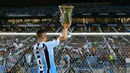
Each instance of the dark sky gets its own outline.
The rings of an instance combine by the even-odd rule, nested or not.
[[[17,6],[21,5],[25,6],[23,5],[57,5],[65,3],[87,3],[100,2],[110,2],[120,4],[130,4],[130,0],[0,0],[0,5],[17,5]]]

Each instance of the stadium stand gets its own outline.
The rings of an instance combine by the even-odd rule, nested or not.
[[[22,16],[46,16],[44,15],[52,16],[52,14],[54,14],[59,11],[58,7],[56,6],[45,6],[43,7],[20,7],[22,8],[18,7],[20,8],[16,7],[0,7],[0,15],[3,16],[5,16],[3,15],[11,17],[16,16],[16,17],[19,16],[17,17]],[[123,6],[119,5],[113,6],[115,5],[88,5],[87,7],[87,5],[84,7],[75,6],[73,13],[76,17],[76,14],[92,13],[110,13],[108,12],[113,13],[128,13],[130,12],[129,9],[130,11],[130,6],[128,5]]]

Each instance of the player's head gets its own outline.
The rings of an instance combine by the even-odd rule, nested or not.
[[[46,32],[42,29],[37,31],[37,36],[39,40],[39,41],[43,41],[46,42],[47,40],[47,36]]]

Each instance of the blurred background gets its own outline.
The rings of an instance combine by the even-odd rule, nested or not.
[[[128,4],[129,4],[130,1],[128,0],[113,0],[115,1],[111,0],[46,0],[48,1],[40,0],[10,0],[12,1],[6,0],[0,0],[0,4],[4,6],[10,5],[13,6],[17,5],[18,6],[26,6],[24,5],[30,6],[35,5],[39,6],[42,5],[40,6],[47,5],[57,5],[67,3],[79,3],[77,4],[82,3],[103,3],[101,2],[105,3],[118,4],[123,4],[121,5],[125,4],[123,5]]]

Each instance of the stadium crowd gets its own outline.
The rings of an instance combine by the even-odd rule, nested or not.
[[[49,15],[47,14],[51,15],[57,12],[58,11],[59,11],[58,7],[56,6],[45,6],[43,7],[20,7],[22,8],[18,7],[20,8],[14,7],[4,7],[6,8],[2,7],[0,9],[0,13],[1,11],[0,15],[2,16],[4,15],[11,16],[34,16],[32,15],[37,16],[44,16],[44,14]],[[93,13],[104,12],[102,13],[106,12],[110,12],[119,13],[117,12],[122,13],[126,12],[128,13],[130,9],[130,6],[126,5],[125,6],[117,5],[119,6],[115,5],[117,6],[111,5],[102,5],[104,6],[100,5],[88,5],[87,7],[87,5],[84,7],[75,6],[73,13],[75,14],[79,14],[82,13],[80,14],[85,13]]]
[[[104,71],[108,68],[123,68],[122,72],[124,72],[127,66],[127,64],[125,61],[125,59],[130,57],[130,54],[128,54],[129,50],[129,43],[120,37],[114,36],[110,37],[106,37],[107,39],[107,41],[102,37],[94,36],[75,36],[67,42],[62,43],[60,46],[55,47],[54,52],[55,50],[55,61],[57,68],[57,70],[61,73],[65,71],[73,73],[79,72],[84,73],[83,70],[104,69]],[[25,51],[23,50],[30,49],[30,44],[26,44],[28,43],[32,43],[31,45],[35,44],[36,40],[36,38],[35,37],[23,36],[24,37],[16,36],[15,38],[13,35],[11,40],[11,36],[6,36],[8,37],[3,37],[3,39],[5,39],[6,40],[1,43],[6,43],[6,49],[3,45],[3,50],[1,47],[1,56],[0,60],[1,62],[1,66],[5,65],[5,67],[9,70],[8,68],[12,68],[12,71],[22,72],[26,72],[25,70],[29,71],[30,68],[32,71],[36,70],[32,68],[36,66],[35,61],[35,60],[32,55],[33,55],[32,52],[28,52],[32,50]],[[56,37],[49,37],[49,40],[51,40],[55,38]],[[21,68],[25,68],[23,69],[21,71]],[[108,46],[107,42],[109,43],[109,45]],[[109,46],[110,45],[111,48],[109,48]],[[10,46],[11,44],[12,46],[12,47]],[[116,70],[114,69],[113,69],[114,71]],[[1,38],[2,40],[2,36]],[[4,67],[3,69],[5,69]]]

